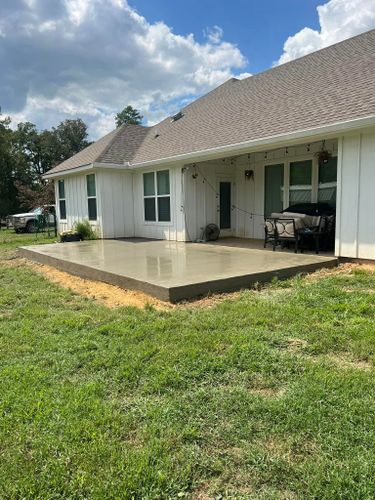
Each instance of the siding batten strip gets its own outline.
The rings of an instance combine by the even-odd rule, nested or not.
[[[356,222],[356,243],[355,254],[356,258],[358,258],[359,252],[359,231],[360,209],[360,195],[361,173],[361,167],[362,139],[362,135],[360,132],[358,139],[358,167],[357,190],[357,198],[356,203],[357,207]]]
[[[342,246],[341,248],[342,228],[342,218],[341,214],[342,206],[342,179],[343,157],[343,145],[344,137],[340,136],[338,140],[338,151],[337,174],[337,189],[336,212],[336,226],[335,249],[335,256],[341,256]]]

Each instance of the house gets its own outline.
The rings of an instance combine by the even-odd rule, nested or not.
[[[138,237],[185,241],[194,241],[200,238],[207,223],[217,223],[221,228],[221,236],[234,236],[244,238],[264,238],[264,217],[299,201],[324,201],[336,208],[336,231],[335,254],[340,257],[367,259],[375,259],[375,29],[243,80],[233,78],[185,107],[178,113],[153,126],[123,125],[51,170],[45,177],[55,180],[59,231],[70,229],[76,221],[88,218],[102,238]],[[319,162],[319,151],[329,151],[329,159],[324,163]]]

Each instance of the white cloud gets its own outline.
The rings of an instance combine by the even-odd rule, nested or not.
[[[0,93],[3,112],[11,115],[15,121],[25,119],[35,122],[40,127],[50,127],[65,118],[80,116],[89,124],[91,136],[95,138],[109,131],[114,125],[114,114],[128,104],[133,104],[152,124],[175,110],[181,101],[187,98],[191,99],[211,89],[229,78],[246,66],[247,60],[236,46],[223,40],[223,31],[217,26],[206,32],[206,41],[200,44],[192,34],[185,36],[175,34],[169,26],[162,22],[152,24],[130,7],[125,0],[20,0],[2,0],[0,7],[0,32],[3,36],[0,47]]]
[[[204,33],[209,42],[213,44],[217,44],[220,43],[223,37],[223,32],[222,28],[216,25],[214,26],[206,29]]]
[[[79,26],[84,20],[87,17],[90,5],[90,0],[65,0],[66,7],[68,14],[69,19],[74,25]]]
[[[287,39],[284,45],[284,51],[276,64],[281,64],[302,56],[314,51],[351,37],[355,35],[369,30],[375,27],[375,0],[331,0],[326,3],[317,7],[320,26],[320,32],[307,27]]]

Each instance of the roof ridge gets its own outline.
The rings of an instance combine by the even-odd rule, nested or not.
[[[99,162],[100,158],[107,152],[112,145],[115,140],[119,134],[121,130],[123,130],[127,124],[122,124],[113,131],[109,132],[112,133],[115,131],[115,132],[113,135],[113,136],[109,142],[105,147],[95,158],[93,162]]]
[[[94,162],[100,162],[100,160],[110,149],[122,131],[129,127],[138,127],[146,129],[150,128],[139,124],[124,123],[109,133],[111,133],[115,132],[113,136],[109,142],[103,150],[98,154],[94,160]]]
[[[110,140],[106,145],[106,147],[102,149],[96,157],[94,161],[98,163],[111,163],[119,165],[122,165],[133,158],[144,139],[152,128],[139,124],[124,123],[115,130]],[[124,150],[124,143],[129,145]],[[122,153],[119,158],[120,151],[121,149]]]
[[[252,78],[260,76],[279,68],[284,67],[291,64],[296,62],[310,57],[315,54],[317,54],[347,42],[363,36],[375,31],[375,27],[371,29],[353,36],[351,36],[342,40],[321,48],[313,51],[309,53],[286,62],[282,63],[250,76],[239,81],[244,82]]]

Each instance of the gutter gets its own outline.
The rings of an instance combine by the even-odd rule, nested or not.
[[[65,175],[73,175],[80,172],[90,170],[94,168],[94,164],[93,163],[89,163],[89,164],[82,165],[78,167],[74,167],[69,169],[51,173],[47,173],[42,176],[43,179],[50,179],[58,177],[61,177]]]
[[[93,162],[94,163],[87,164],[77,167],[48,174],[48,172],[41,177],[44,179],[50,179],[64,176],[65,175],[72,175],[86,171],[100,168],[103,169],[111,169],[124,170],[130,167],[129,161],[126,165],[122,164],[116,164]]]

